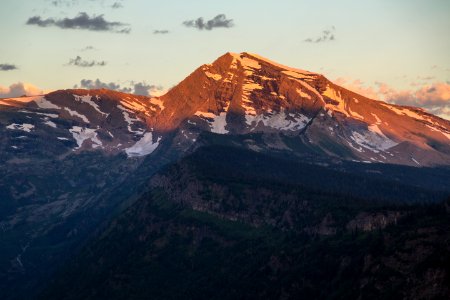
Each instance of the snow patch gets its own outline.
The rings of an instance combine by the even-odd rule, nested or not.
[[[294,71],[284,71],[280,72],[291,77],[293,77],[297,79],[308,79],[311,77],[308,75],[304,74]]]
[[[247,55],[253,58],[255,58],[261,61],[263,61],[267,63],[277,67],[294,73],[299,75],[308,76],[308,75],[311,76],[311,75],[315,76],[318,75],[304,70],[293,68],[286,66],[270,60],[264,57],[260,56],[256,54],[250,53],[244,53]],[[237,54],[232,54],[233,56],[238,58],[239,60],[240,58],[241,57]]]
[[[398,108],[392,105],[387,104],[385,103],[381,103],[381,104],[389,109],[399,115],[403,115],[411,117],[415,119],[427,121],[424,117],[413,111],[409,109],[405,108]]]
[[[89,95],[81,96],[73,94],[75,101],[83,103],[86,103],[93,107],[96,111],[103,115],[108,115],[108,114],[101,111],[98,105],[98,104],[93,101],[92,100],[92,96]],[[99,99],[97,98],[96,98],[97,100]]]
[[[350,107],[348,107],[349,112],[352,116],[358,118],[356,119],[364,120],[364,117],[356,112],[352,111]]]
[[[147,107],[143,105],[136,99],[131,100],[130,97],[126,97],[125,99],[121,101],[121,104],[127,108],[132,110],[133,111],[140,111],[144,112],[148,109],[145,108]],[[133,101],[134,100],[136,101]]]
[[[219,74],[214,74],[207,71],[205,71],[205,75],[209,78],[211,78],[216,81],[218,81],[222,79],[222,76]]]
[[[372,116],[376,119],[376,124],[379,125],[383,122],[381,120],[376,114],[372,113],[371,112]]]
[[[38,106],[39,108],[50,109],[60,109],[62,108],[58,106],[49,101],[44,97],[40,97],[37,99],[33,100]]]
[[[386,137],[376,125],[369,126],[369,130],[364,132],[360,132],[354,131],[350,137],[354,142],[363,147],[376,153],[380,151],[384,151],[397,145],[398,143],[395,142]]]
[[[121,110],[126,111],[130,113],[134,113],[135,112],[131,110],[126,108],[123,106],[119,104],[116,106]]]
[[[36,112],[24,110],[21,110],[18,112],[22,113],[26,113],[33,114],[42,115],[46,117],[54,118],[58,118],[58,115],[56,114],[46,113]]]
[[[148,155],[152,153],[159,145],[160,137],[154,144],[153,141],[153,136],[151,132],[146,132],[143,137],[131,147],[125,149],[126,154],[127,152],[128,157],[136,157]]]
[[[136,118],[132,118],[129,113],[125,110],[122,111],[124,118],[124,119],[127,123],[127,127],[129,132],[134,133],[136,133],[141,135],[145,132],[142,130],[133,130],[131,126],[136,122],[139,122],[140,120]]]
[[[7,126],[6,127],[7,129],[16,130],[21,130],[27,132],[31,132],[31,131],[35,126],[31,124],[25,124],[27,123],[19,124],[14,123]]]
[[[98,139],[96,129],[85,128],[77,126],[73,126],[69,131],[72,133],[73,137],[76,141],[78,146],[76,149],[82,148],[81,147],[84,141],[90,139],[94,145],[93,144],[93,148],[97,148],[98,146],[102,146],[102,142]]]
[[[57,128],[57,125],[53,122],[49,120],[47,120],[43,123],[51,127],[56,128]]]
[[[227,113],[226,112],[222,112],[219,116],[215,116],[213,122],[210,123],[211,128],[211,132],[217,133],[220,134],[225,134],[229,132],[229,131],[225,129],[226,125],[227,125],[226,118]]]
[[[329,98],[338,102],[338,104],[337,105],[331,104],[326,104],[326,108],[331,108],[335,111],[337,111],[343,114],[348,117],[350,116],[346,110],[345,107],[345,102],[342,98],[340,92],[333,89],[329,86],[328,85],[326,89],[323,93],[323,95]]]
[[[81,119],[86,123],[89,123],[89,121],[86,116],[83,115],[66,107],[64,107],[64,111],[65,109],[71,116],[75,116]]]
[[[301,114],[287,114],[283,109],[277,113],[270,113],[265,115],[261,114],[256,116],[248,115],[245,116],[247,125],[257,127],[260,122],[262,122],[264,126],[269,127],[280,130],[291,131],[295,131],[303,129],[310,120],[311,119]]]
[[[416,163],[416,164],[420,166],[421,165],[415,158],[411,157],[411,160]]]
[[[439,133],[443,134],[446,138],[450,140],[450,133],[447,133],[443,131],[429,125],[425,125],[433,131],[439,132]]]
[[[213,119],[217,116],[214,114],[209,112],[205,112],[197,111],[195,114],[196,116],[206,118]]]
[[[297,88],[296,91],[299,95],[303,98],[311,99],[311,96],[309,94],[305,93],[300,89]]]
[[[300,80],[297,80],[297,82],[301,84],[303,87],[307,89],[313,93],[323,102],[324,102],[322,95],[315,89],[312,86],[305,82]]]
[[[328,112],[326,113],[330,116],[328,117],[332,117],[333,115],[332,110],[330,109],[326,111]]]

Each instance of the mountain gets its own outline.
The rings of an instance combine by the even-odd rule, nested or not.
[[[181,127],[192,141],[197,138],[198,128],[220,134],[240,135],[261,132],[267,137],[262,144],[248,144],[247,148],[268,148],[296,152],[295,146],[305,148],[306,152],[340,159],[419,166],[448,165],[450,161],[450,122],[429,114],[420,109],[393,105],[369,99],[333,84],[322,75],[284,66],[256,55],[247,53],[237,54],[227,53],[211,64],[202,66],[166,94],[159,98],[165,108],[158,117],[147,117],[147,123],[156,131],[161,133]]]
[[[354,224],[365,224],[371,228],[383,228],[411,210],[407,207],[439,202],[450,195],[450,122],[415,108],[394,105],[366,98],[336,85],[322,75],[284,66],[254,54],[244,53],[239,54],[227,53],[211,64],[201,66],[162,97],[146,97],[105,90],[61,90],[40,96],[0,99],[0,271],[0,298],[5,299],[32,298],[45,288],[57,269],[72,258],[85,259],[76,255],[100,236],[117,230],[110,222],[126,219],[130,226],[145,227],[147,220],[138,217],[138,208],[157,196],[163,194],[156,206],[173,205],[182,212],[205,214],[207,228],[222,220],[227,224],[242,223],[247,228],[263,226],[297,235],[347,234]],[[178,214],[164,214],[164,224],[170,224]],[[136,230],[131,239],[143,233]],[[105,250],[102,244],[96,251]]]
[[[57,91],[41,97],[26,97],[0,100],[0,105],[33,108],[32,110],[18,110],[27,118],[37,113],[48,131],[55,127],[52,119],[61,119],[73,121],[74,125],[58,138],[76,142],[79,149],[99,148],[108,153],[126,152],[129,157],[150,154],[167,134],[176,131],[182,131],[178,141],[184,148],[194,144],[201,133],[207,131],[219,134],[240,135],[263,133],[264,141],[260,144],[248,141],[247,148],[277,149],[299,155],[310,154],[343,160],[423,166],[450,165],[450,122],[425,112],[419,108],[400,106],[369,99],[345,89],[331,82],[322,75],[284,66],[254,54],[244,53],[239,54],[227,53],[211,64],[202,66],[163,96],[151,98],[104,90],[73,90]],[[11,130],[32,130],[39,125],[10,121],[14,122],[5,127]]]

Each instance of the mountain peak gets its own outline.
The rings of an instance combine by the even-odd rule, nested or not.
[[[229,55],[240,62],[245,66],[253,66],[257,64],[263,65],[270,66],[281,71],[286,71],[306,75],[319,75],[319,74],[300,69],[287,66],[279,63],[257,54],[248,52],[236,53],[229,52],[224,55]]]
[[[179,84],[159,99],[164,105],[165,109],[155,118],[148,118],[147,123],[158,132],[172,131],[189,124],[195,124],[196,130],[200,129],[222,134],[244,135],[258,132],[298,136],[302,143],[329,155],[341,157],[345,153],[345,158],[368,162],[393,162],[412,165],[449,164],[450,158],[445,152],[450,153],[450,129],[449,122],[416,109],[398,106],[370,99],[350,91],[335,84],[320,74],[286,66],[258,55],[246,52],[240,53],[227,52],[210,64],[202,65]],[[283,149],[290,149],[281,140],[269,147]],[[190,140],[196,140],[194,135]]]

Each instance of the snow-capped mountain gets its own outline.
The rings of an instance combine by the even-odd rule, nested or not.
[[[109,153],[126,152],[128,156],[140,156],[152,153],[169,132],[178,132],[178,144],[188,147],[195,143],[202,132],[207,131],[218,134],[241,135],[260,133],[265,137],[270,134],[271,139],[257,145],[248,140],[246,146],[260,152],[265,148],[276,149],[296,153],[298,148],[289,145],[294,141],[315,153],[335,158],[365,162],[391,163],[417,166],[450,165],[450,122],[425,112],[418,108],[399,106],[369,99],[338,86],[319,74],[284,66],[254,54],[244,53],[239,54],[227,53],[211,64],[203,65],[163,96],[156,98],[130,95],[104,90],[63,90],[39,97],[27,97],[1,100],[0,104],[19,107],[16,111],[21,113],[24,118],[3,125],[5,130],[21,131],[23,140],[34,131],[52,132],[53,139],[62,143],[69,141],[75,142],[74,151],[101,149]],[[10,142],[8,146],[18,151],[22,144]],[[62,120],[70,121],[71,125],[57,123]],[[287,143],[284,138],[290,138],[291,142]]]

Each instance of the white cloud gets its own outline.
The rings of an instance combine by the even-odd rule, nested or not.
[[[29,96],[40,95],[50,92],[48,91],[40,88],[28,83],[19,82],[17,83],[12,84],[8,87],[2,86],[0,84],[0,98],[17,97],[23,96],[24,95]]]

